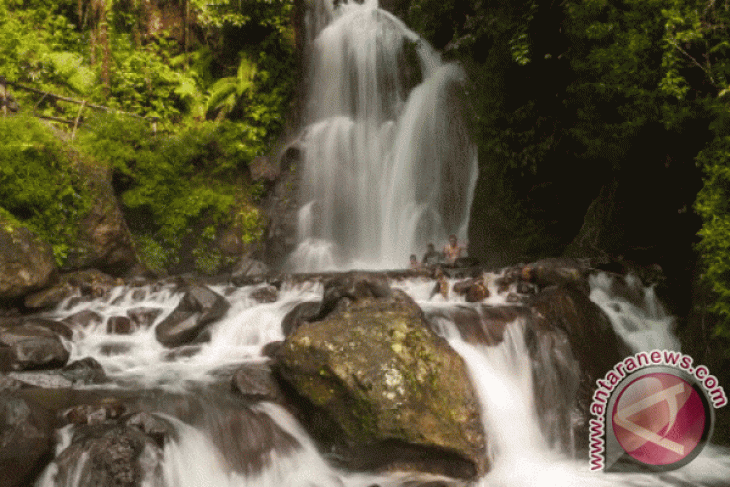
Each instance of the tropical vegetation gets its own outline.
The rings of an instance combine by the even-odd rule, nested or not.
[[[268,154],[283,130],[295,87],[296,69],[292,0],[257,0],[242,2],[189,0],[143,2],[136,0],[88,0],[51,2],[44,0],[0,0],[0,73],[24,115],[0,118],[0,207],[53,244],[56,259],[62,266],[73,241],[76,226],[90,205],[75,163],[79,158],[109,168],[135,238],[140,257],[152,269],[162,270],[174,267],[182,244],[192,239],[198,271],[215,272],[226,262],[211,245],[220,227],[235,226],[244,242],[260,240],[266,221],[255,205],[262,188],[245,177],[247,165],[256,157]],[[71,144],[64,144],[42,123],[28,116],[30,112],[47,120],[65,120],[65,138],[72,136]],[[84,101],[82,106],[64,99]]]

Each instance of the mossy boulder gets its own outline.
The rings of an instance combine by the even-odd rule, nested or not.
[[[56,265],[51,247],[40,239],[37,235],[24,226],[4,216],[0,212],[0,300],[20,298],[47,285],[52,279],[56,271]]]
[[[368,297],[342,301],[320,321],[304,323],[289,336],[278,352],[275,370],[301,396],[335,424],[348,448],[369,452],[374,459],[380,447],[389,452],[372,461],[379,468],[440,469],[436,457],[449,458],[452,466],[461,465],[445,473],[470,478],[485,472],[485,439],[479,415],[479,406],[463,360],[445,341],[431,330],[417,304],[401,290],[394,290],[388,298]],[[407,449],[409,454],[399,457]]]
[[[111,184],[111,168],[86,162],[79,165],[81,173],[91,197],[91,203],[88,211],[78,224],[78,236],[66,260],[65,266],[69,269],[80,269],[94,267],[116,276],[122,275],[131,269],[137,262],[137,258],[130,233]]]

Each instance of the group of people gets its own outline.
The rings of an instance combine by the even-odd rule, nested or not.
[[[427,250],[420,263],[414,253],[410,257],[410,269],[418,269],[424,267],[430,267],[443,264],[448,265],[454,265],[459,258],[465,256],[466,252],[466,247],[460,244],[455,234],[449,235],[449,242],[443,248],[442,252],[436,252],[433,242],[427,245]]]

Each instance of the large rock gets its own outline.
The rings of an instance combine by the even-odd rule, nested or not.
[[[547,434],[552,441],[568,446],[572,440],[570,430],[574,428],[575,447],[580,451],[587,449],[589,409],[597,378],[601,378],[619,362],[631,354],[630,350],[614,332],[609,319],[589,297],[583,286],[576,283],[566,283],[562,285],[547,288],[535,296],[530,302],[531,314],[527,322],[526,341],[533,365],[533,374],[535,378],[537,407]],[[583,421],[575,424],[575,416]]]
[[[479,416],[479,407],[463,359],[429,328],[419,307],[402,291],[394,290],[390,298],[363,297],[340,304],[321,321],[302,324],[285,342],[277,354],[277,373],[340,429],[346,442],[344,450],[367,456],[372,468],[418,468],[463,477],[472,477],[485,471],[485,440]],[[447,457],[447,466],[438,463]]]
[[[158,324],[155,330],[157,339],[164,345],[170,347],[183,345],[195,340],[208,324],[220,319],[227,311],[230,305],[225,299],[205,286],[193,285],[185,294],[174,311]]]
[[[162,448],[154,439],[141,431],[138,425],[102,425],[78,426],[71,444],[55,460],[58,470],[56,480],[59,485],[69,485],[77,479],[79,485],[91,487],[135,487],[141,485],[157,485],[162,479]]]
[[[92,206],[87,214],[79,224],[79,232],[76,244],[69,254],[66,263],[66,268],[75,269],[94,267],[116,276],[122,275],[133,267],[137,261],[131,234],[128,228],[111,184],[111,170],[95,165],[81,163],[80,170],[87,181],[92,194]]]
[[[108,293],[113,287],[122,284],[118,280],[96,269],[86,269],[62,274],[53,285],[26,297],[24,303],[27,308],[38,309],[48,309],[56,307],[72,296],[78,299],[92,299],[101,297]]]
[[[31,485],[35,477],[51,458],[53,445],[53,436],[54,428],[52,415],[33,403],[5,392],[1,392],[0,397],[0,487],[13,487]]]
[[[51,280],[56,269],[56,265],[51,247],[39,239],[33,232],[22,226],[4,219],[0,213],[0,300],[20,298],[47,285]]]
[[[62,367],[67,363],[70,353],[64,346],[58,334],[45,326],[29,323],[21,326],[11,327],[0,327],[0,344],[10,348],[12,353],[10,368],[16,370],[51,369]]]

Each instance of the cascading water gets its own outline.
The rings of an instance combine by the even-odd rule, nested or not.
[[[100,361],[118,389],[157,391],[146,399],[148,407],[174,427],[176,433],[166,440],[162,454],[147,450],[148,463],[161,462],[147,473],[141,485],[152,487],[218,486],[321,487],[401,487],[439,481],[447,485],[465,485],[458,481],[408,474],[376,474],[346,472],[332,465],[314,444],[297,420],[279,406],[264,401],[248,406],[214,390],[220,371],[242,363],[257,364],[263,360],[262,349],[268,343],[283,338],[281,324],[285,314],[298,303],[322,299],[322,286],[315,282],[284,286],[275,302],[259,304],[252,296],[262,286],[215,287],[232,304],[228,312],[212,329],[210,342],[172,352],[158,344],[152,330],[177,305],[181,296],[171,288],[117,288],[108,298],[89,302],[69,302],[48,315],[56,319],[91,310],[101,318],[98,325],[74,332],[72,359],[91,356]],[[434,282],[415,278],[391,283],[413,295],[432,325],[465,360],[482,406],[482,418],[489,441],[488,454],[492,466],[488,475],[470,484],[475,487],[582,486],[590,484],[604,487],[697,485],[730,486],[730,453],[710,444],[697,459],[679,470],[662,475],[589,473],[587,459],[575,457],[575,450],[553,439],[556,424],[571,428],[540,412],[538,402],[555,404],[558,412],[574,397],[573,358],[550,353],[551,344],[538,343],[539,350],[531,352],[523,317],[506,326],[500,344],[492,347],[462,338],[465,325],[458,316],[468,310],[478,317],[486,307],[508,306],[505,293],[495,292],[488,303],[466,303],[459,297],[444,298],[426,291]],[[625,307],[614,323],[622,337],[631,337],[638,325],[662,310],[651,291],[629,280],[630,288],[643,299]],[[154,308],[162,310],[151,326],[125,336],[113,335],[106,326],[109,317],[131,309]],[[83,456],[61,476],[57,464],[52,463],[37,482],[37,487],[86,487],[88,456]],[[600,305],[626,301],[625,293],[617,294],[608,277],[600,275],[591,280],[592,294]],[[656,328],[652,343],[672,343],[669,326]],[[60,456],[69,443],[74,427],[64,427],[57,450]],[[551,397],[538,399],[547,390]],[[626,327],[627,320],[638,324]]]
[[[428,243],[442,244],[452,232],[465,240],[477,171],[476,148],[470,140],[459,98],[465,75],[457,65],[442,63],[437,53],[393,15],[378,8],[376,2],[334,4],[320,0],[308,13],[310,76],[306,123],[301,139],[304,150],[301,196],[303,204],[299,221],[299,244],[289,259],[289,268],[302,272],[353,268],[370,269],[403,268],[411,253],[422,254]]]

